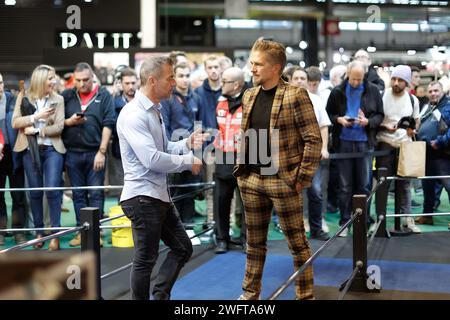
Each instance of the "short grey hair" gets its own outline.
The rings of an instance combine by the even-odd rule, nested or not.
[[[329,75],[330,79],[332,79],[338,76],[339,77],[341,77],[346,73],[347,69],[345,65],[336,65],[330,70]]]
[[[237,67],[230,67],[223,72],[225,72],[231,76],[233,82],[234,81],[235,81],[239,83],[240,87],[243,87],[245,84],[245,76],[243,70]]]
[[[81,72],[87,69],[88,70],[89,70],[92,76],[95,73],[89,63],[85,62],[78,62],[75,67],[74,72]]]
[[[152,76],[159,78],[162,72],[162,70],[163,66],[167,64],[171,66],[173,66],[173,62],[171,58],[168,56],[155,56],[145,59],[141,67],[140,72],[141,86],[145,86],[149,77]]]
[[[360,68],[365,72],[363,73],[367,73],[368,69],[365,65],[365,64],[360,61],[356,60],[355,60],[351,62],[350,62],[347,67],[347,77],[350,73],[352,69],[353,70],[355,68]]]
[[[429,83],[428,87],[434,86],[435,85],[439,85],[442,90],[444,89],[443,84],[441,82],[437,81],[433,81]]]

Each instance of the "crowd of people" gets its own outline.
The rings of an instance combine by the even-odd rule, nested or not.
[[[286,86],[304,89],[313,107],[321,138],[320,163],[312,178],[311,185],[305,188],[305,227],[311,238],[326,241],[330,236],[323,214],[340,211],[340,226],[350,219],[352,194],[369,194],[374,184],[373,168],[387,168],[387,175],[395,175],[395,155],[402,141],[421,140],[427,143],[426,174],[435,176],[450,174],[450,102],[447,88],[440,81],[420,82],[420,71],[416,66],[396,65],[386,83],[380,77],[367,51],[358,49],[349,65],[335,65],[326,77],[318,66],[299,67],[282,65],[281,76]],[[124,180],[121,149],[116,123],[123,107],[134,99],[143,80],[132,68],[122,68],[117,76],[118,86],[111,89],[100,85],[89,63],[80,62],[75,66],[70,79],[62,87],[54,67],[40,64],[32,73],[29,87],[15,96],[5,89],[0,73],[0,187],[5,187],[7,178],[11,187],[103,186],[107,177],[109,184],[122,185]],[[244,70],[234,65],[230,58],[211,55],[204,60],[205,79],[192,79],[191,65],[184,53],[178,51],[170,55],[174,73],[174,85],[170,96],[161,100],[161,120],[167,140],[175,142],[190,136],[198,127],[212,136],[203,146],[203,167],[200,175],[195,175],[189,170],[169,174],[169,183],[175,185],[215,181],[215,189],[174,202],[183,223],[192,223],[196,213],[195,200],[206,198],[206,222],[215,222],[216,253],[226,253],[230,246],[239,245],[246,251],[246,231],[254,221],[245,218],[243,214],[254,209],[244,205],[241,196],[249,197],[240,187],[233,171],[237,158],[244,116],[243,103],[244,93],[258,86],[256,65]],[[29,206],[34,228],[44,228],[45,210],[50,214],[50,227],[60,227],[63,191],[30,191],[28,198],[24,192],[11,192],[12,203],[11,214],[13,229],[27,226]],[[440,179],[411,183],[405,180],[398,184],[403,214],[411,214],[411,188],[418,190],[423,187],[423,212],[430,213],[437,209],[442,188],[450,192],[450,179]],[[72,196],[77,226],[81,207],[98,207],[103,215],[105,195],[103,189],[93,190],[73,190]],[[376,194],[375,209],[377,214],[385,214],[390,187],[387,182]],[[270,114],[271,104],[264,103],[279,98],[275,92],[263,92],[267,95],[258,95],[260,107],[257,115]],[[421,233],[416,224],[433,224],[432,217],[411,218],[404,218],[404,227],[415,233]],[[7,211],[4,195],[0,192],[0,229],[7,229]],[[251,128],[270,128],[273,119],[251,116]],[[170,189],[170,198],[196,191],[198,187],[175,187]],[[285,234],[289,227],[278,220],[280,213],[275,208],[271,212],[276,228]],[[250,171],[271,166],[259,154],[256,163],[246,167]],[[410,129],[400,128],[397,123],[406,116],[415,119]],[[241,229],[240,238],[230,236],[230,221],[235,221]],[[352,158],[336,160],[329,156],[338,153],[360,154]],[[374,158],[371,151],[391,150],[390,155]],[[26,242],[25,233],[14,233],[16,243]],[[49,250],[59,250],[59,239],[52,239]],[[70,246],[80,246],[80,237],[78,233],[70,242]],[[5,234],[0,234],[0,246],[5,244]],[[43,237],[43,232],[38,230],[36,237]],[[34,248],[41,248],[44,243],[37,243]],[[349,230],[345,230],[340,236],[346,236]]]

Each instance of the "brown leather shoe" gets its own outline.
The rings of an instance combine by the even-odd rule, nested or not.
[[[429,216],[420,216],[422,217],[418,217],[415,221],[417,224],[421,224],[432,225],[434,224],[433,217]]]
[[[44,242],[40,242],[33,245],[34,249],[41,249],[45,244],[45,240]],[[39,239],[43,237],[43,235],[37,235],[36,239]]]
[[[56,238],[54,239],[52,239],[49,244],[48,250],[51,251],[56,251],[60,249],[60,240]]]
[[[73,239],[69,242],[69,245],[72,247],[76,246],[80,246],[81,244],[81,234],[79,233],[77,233]]]

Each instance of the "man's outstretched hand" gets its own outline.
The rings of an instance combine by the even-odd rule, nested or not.
[[[191,134],[187,141],[187,145],[189,149],[193,149],[195,150],[200,149],[205,141],[207,141],[210,136],[210,133],[202,133],[202,129],[198,128]]]

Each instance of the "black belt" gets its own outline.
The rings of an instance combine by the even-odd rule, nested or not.
[[[270,166],[263,166],[251,164],[247,164],[249,165],[246,165],[246,169],[251,172],[259,174],[261,173],[261,169],[264,168],[270,168]]]
[[[42,145],[43,144],[39,145],[39,150],[43,151],[46,150],[46,149],[51,147],[52,146]]]

